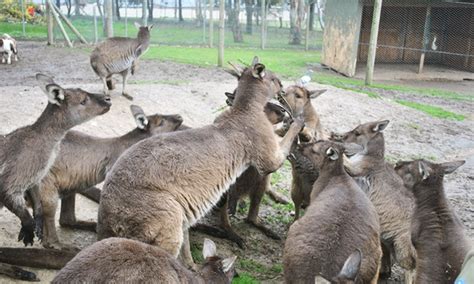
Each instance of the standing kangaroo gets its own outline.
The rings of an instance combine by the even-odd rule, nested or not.
[[[48,103],[45,109],[36,122],[31,125],[20,128],[8,134],[0,136],[0,203],[2,203],[21,220],[21,228],[18,239],[23,241],[24,245],[33,244],[35,230],[38,238],[42,238],[43,217],[38,187],[41,180],[48,172],[54,162],[59,149],[60,143],[68,130],[77,125],[107,112],[111,106],[110,99],[102,95],[92,94],[80,89],[65,89],[55,83],[52,78],[42,74],[37,74],[36,78],[41,88],[48,97]],[[24,199],[25,193],[29,197],[33,205],[35,220],[29,213]]]
[[[147,116],[139,106],[131,105],[131,111],[137,124],[135,129],[122,136],[111,138],[100,138],[87,135],[78,131],[69,131],[61,142],[60,149],[57,158],[46,177],[42,180],[40,188],[41,199],[45,221],[44,226],[45,235],[42,243],[44,247],[60,249],[64,247],[59,241],[56,233],[55,222],[55,216],[59,195],[62,199],[60,221],[61,226],[84,229],[95,231],[97,223],[93,222],[76,221],[75,214],[75,194],[102,182],[120,155],[132,145],[153,135],[177,130],[184,120],[178,115],[162,115],[158,114]]]
[[[390,254],[394,251],[395,257],[401,267],[405,269],[405,283],[412,283],[413,269],[415,268],[416,252],[412,244],[410,233],[410,226],[414,208],[414,201],[411,193],[406,190],[401,179],[395,172],[392,165],[388,164],[384,159],[384,155],[385,145],[383,131],[387,126],[390,121],[386,120],[362,124],[350,131],[337,137],[346,143],[357,143],[363,147],[365,150],[351,157],[346,162],[346,166],[351,175],[355,177],[361,177],[366,181],[368,188],[367,194],[374,205],[380,218],[381,236],[384,252],[382,267],[382,273],[390,276],[391,262]]]
[[[315,141],[327,138],[322,127],[319,116],[310,100],[316,98],[327,91],[326,89],[320,90],[309,90],[304,87],[295,85],[287,88],[283,97],[286,104],[290,107],[293,112],[301,112],[304,119],[305,126],[300,135],[302,141]],[[299,218],[301,208],[306,208],[309,204],[310,196],[313,185],[318,177],[318,172],[311,163],[305,156],[293,151],[289,158],[292,168],[292,176],[291,197],[295,206],[295,221]]]
[[[346,172],[343,165],[343,153],[352,154],[362,150],[359,145],[351,144],[341,145],[337,143],[325,141],[320,141],[302,144],[301,149],[297,148],[296,151],[301,151],[314,165],[319,171],[319,177],[313,186],[310,203],[303,217],[294,222],[290,228],[285,244],[283,260],[285,283],[314,283],[316,276],[321,276],[327,279],[331,279],[337,275],[349,255],[358,249],[364,256],[360,265],[360,270],[355,283],[377,283],[381,255],[379,227],[378,217],[374,207],[368,198],[355,182]]]
[[[416,204],[411,227],[412,240],[417,252],[416,269],[416,283],[453,283],[461,270],[464,258],[469,252],[471,245],[466,237],[464,227],[452,209],[444,191],[443,183],[444,175],[452,173],[459,167],[464,164],[464,161],[459,161],[437,164],[422,160],[397,163],[395,170],[403,180],[406,187],[413,192]]]
[[[142,54],[146,52],[149,46],[150,36],[150,32],[153,26],[139,26],[136,22],[135,25],[139,30],[137,38],[114,37],[106,39],[106,40],[98,45],[93,51],[90,58],[90,63],[93,70],[102,79],[105,94],[109,94],[109,90],[113,89],[112,74],[121,74],[123,81],[122,95],[128,99],[133,101],[133,97],[128,94],[126,87],[129,73],[134,74],[136,61]]]
[[[268,100],[283,91],[280,80],[262,64],[255,57],[251,66],[241,70],[237,68],[232,73],[239,78],[233,107],[220,115],[211,125],[152,137],[136,144],[120,157],[106,179],[99,207],[98,240],[115,236],[131,238],[159,246],[176,257],[184,241],[188,247],[187,229],[209,212],[240,174],[250,166],[256,167],[260,174],[265,175],[278,169],[287,157],[294,138],[299,132],[304,124],[297,118],[280,144],[273,133],[273,127],[266,117],[263,109]],[[192,263],[188,253],[186,261]],[[185,246],[184,251],[190,249]]]
[[[120,238],[109,238],[95,243],[82,251],[75,257],[57,274],[52,283],[152,283],[197,283],[230,284],[235,273],[234,266],[236,256],[225,258],[217,256],[215,243],[208,239],[204,239],[203,251],[204,263],[197,273],[187,269],[170,254],[158,247],[149,245],[138,241]]]

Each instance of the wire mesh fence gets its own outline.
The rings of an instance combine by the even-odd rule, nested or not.
[[[143,23],[143,10],[145,10],[148,24],[154,24],[151,41],[154,44],[193,46],[202,46],[217,45],[218,35],[218,20],[219,14],[218,1],[196,0],[113,0],[113,9],[114,17],[113,24],[114,36],[125,36],[134,37],[137,32],[133,22]],[[322,45],[322,29],[320,23],[318,9],[309,9],[310,5],[301,0],[296,0],[303,8],[301,14],[297,15],[297,41],[294,40],[295,28],[291,24],[290,7],[289,3],[281,2],[270,3],[266,4],[262,22],[261,1],[250,0],[243,4],[238,0],[226,1],[225,47],[248,48],[260,48],[263,40],[265,48],[292,49],[303,49],[320,50]],[[62,14],[66,16],[90,44],[105,39],[104,27],[105,23],[103,0],[53,0],[52,3],[58,7]],[[24,38],[47,39],[46,20],[46,6],[47,0],[26,0],[22,2],[17,0],[20,12],[24,11],[27,16],[24,22],[24,32],[21,26],[22,20],[11,21],[0,8],[0,21],[10,21],[12,25],[0,32],[9,32],[13,36]],[[61,41],[63,37],[59,27],[55,25],[53,31],[55,40]],[[264,24],[264,35],[262,38],[262,24]],[[71,33],[71,40],[78,41]],[[310,10],[312,16],[309,22],[309,15]],[[312,27],[307,30],[309,23]],[[145,2],[146,8],[142,9]],[[212,23],[212,35],[210,29]]]

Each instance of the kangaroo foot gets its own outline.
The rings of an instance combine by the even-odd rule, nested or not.
[[[53,249],[71,252],[76,253],[77,253],[81,250],[79,248],[71,245],[61,243],[58,241],[59,242],[54,242],[48,243],[50,242],[44,242],[42,243],[43,247],[49,249]]]
[[[30,222],[25,223],[27,224],[22,224],[22,226],[18,237],[18,241],[24,241],[22,242],[26,245],[24,246],[28,246],[28,244],[33,245],[34,241],[34,236],[35,226],[34,221]]]
[[[35,273],[27,271],[17,266],[12,265],[3,263],[0,263],[0,274],[3,274],[12,278],[15,279],[26,281],[41,281],[37,277]]]
[[[35,233],[38,239],[41,241],[43,237],[43,216],[41,215],[39,215],[34,217],[35,223]]]
[[[61,226],[66,228],[83,230],[87,231],[96,232],[97,223],[96,222],[82,221],[77,221],[73,223],[64,223],[60,224]]]
[[[245,219],[246,222],[252,225],[258,229],[268,237],[269,237],[276,240],[281,240],[281,237],[270,229],[265,226],[258,221],[251,220],[249,219]]]
[[[133,101],[133,97],[127,93],[123,92],[122,95],[123,96],[127,99],[131,101]]]
[[[200,223],[193,226],[192,230],[207,234],[208,235],[213,236],[218,238],[227,239],[237,244],[240,248],[244,249],[245,247],[245,240],[232,230],[229,230],[221,227],[217,227],[205,224],[200,224]]]
[[[284,195],[277,192],[273,190],[270,190],[266,191],[266,193],[274,202],[282,204],[289,204],[289,202],[288,198],[284,196]]]

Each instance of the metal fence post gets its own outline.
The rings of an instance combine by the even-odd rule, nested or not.
[[[225,33],[224,34],[225,30],[224,31],[225,25],[225,0],[220,0],[219,5],[219,37],[218,58],[218,66],[221,67],[223,66],[224,58],[224,45],[225,37],[224,39]]]
[[[98,42],[98,33],[97,18],[96,11],[97,7],[95,5],[93,9],[94,26],[94,41],[96,45]]]
[[[212,48],[213,46],[213,16],[214,0],[209,0],[209,47]]]
[[[265,47],[265,0],[261,0],[261,49],[264,49]]]

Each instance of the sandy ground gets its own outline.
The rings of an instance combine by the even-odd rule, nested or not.
[[[446,177],[445,189],[453,207],[465,225],[470,238],[474,238],[474,193],[472,189],[474,182],[474,123],[472,119],[473,103],[456,102],[471,112],[468,119],[461,122],[434,118],[412,109],[397,104],[388,99],[373,99],[361,94],[326,86],[310,84],[310,88],[327,88],[329,92],[312,101],[320,115],[324,127],[330,130],[340,131],[349,130],[359,123],[386,118],[391,121],[386,131],[386,153],[389,161],[423,157],[437,162],[464,159],[467,163],[454,173]],[[54,75],[57,82],[66,86],[77,87],[96,92],[103,88],[89,66],[87,53],[83,51],[47,47],[41,43],[20,42],[21,61],[11,66],[0,65],[0,133],[7,133],[19,127],[34,122],[46,105],[46,97],[35,84],[34,75],[38,72]],[[153,61],[141,61],[137,74],[131,80],[130,90],[135,96],[134,104],[141,105],[147,113],[178,113],[182,115],[186,124],[195,127],[211,123],[224,105],[224,92],[233,90],[236,85],[235,79],[218,69],[207,69],[167,62]],[[243,222],[244,215],[239,214],[233,220],[236,229],[247,241],[248,249],[242,250],[228,241],[216,239],[218,249],[225,255],[232,253],[238,255],[240,259],[252,259],[268,267],[280,264],[284,242],[271,240]],[[123,134],[135,126],[129,112],[130,102],[119,96],[119,91],[114,91],[112,111],[76,128],[89,134],[106,137]],[[0,211],[0,246],[22,246],[16,241],[20,226],[19,220],[3,207]],[[84,247],[94,242],[96,236],[91,233],[60,229],[59,236],[62,241]],[[79,196],[76,212],[80,219],[95,220],[97,216],[97,205]],[[37,272],[43,283],[50,282],[56,271],[30,269]],[[283,180],[276,185],[280,188],[288,189],[291,177],[287,170],[282,170]],[[272,206],[263,205],[260,215],[265,219],[277,213]],[[287,225],[272,222],[271,227],[284,236]],[[270,283],[281,282],[281,273],[277,273],[270,278],[260,277]],[[202,244],[203,235],[192,233],[192,243]],[[0,283],[11,283],[11,280],[0,276]]]

